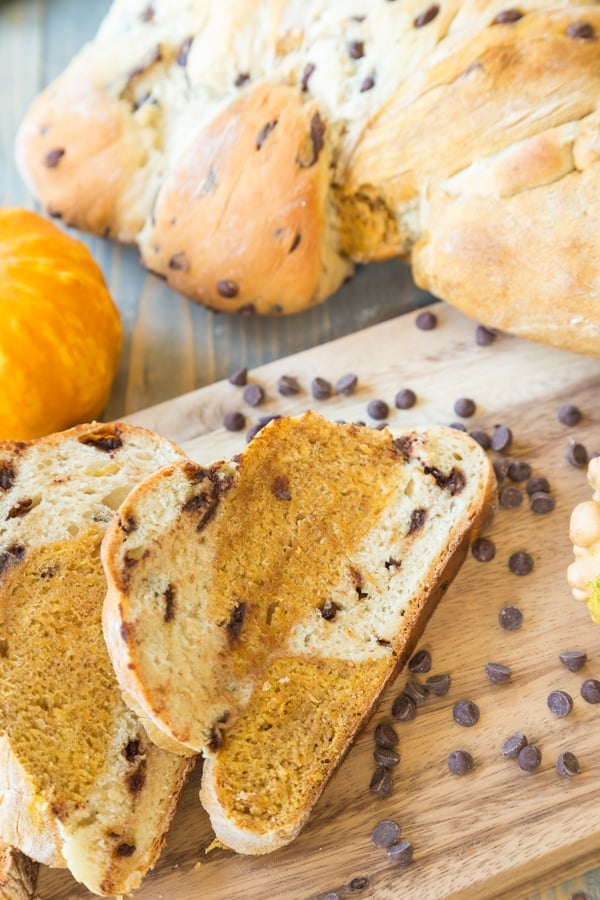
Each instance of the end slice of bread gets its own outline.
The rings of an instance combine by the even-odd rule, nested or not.
[[[493,470],[484,452],[469,436],[452,429],[436,428],[399,434],[352,425],[336,425],[311,411],[299,417],[277,419],[260,432],[239,457],[204,468],[189,461],[178,462],[149,477],[128,496],[102,545],[108,588],[104,609],[105,637],[120,684],[166,738],[205,754],[201,797],[220,842],[242,853],[262,854],[284,845],[297,835],[326,784],[386,685],[412,650],[438,598],[458,568],[495,495]]]
[[[137,717],[124,704],[103,639],[101,615],[106,586],[100,558],[100,543],[115,511],[132,487],[155,469],[184,456],[173,444],[141,428],[89,424],[30,443],[0,443],[0,839],[20,849],[34,860],[54,866],[68,866],[75,878],[99,895],[132,891],[157,859],[190,762],[159,750],[148,738]]]

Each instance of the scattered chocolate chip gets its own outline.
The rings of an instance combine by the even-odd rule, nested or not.
[[[369,879],[364,876],[360,876],[352,879],[349,884],[349,889],[352,891],[362,891],[367,887],[369,883]]]
[[[577,757],[571,751],[566,751],[558,755],[556,763],[556,770],[561,777],[571,777],[579,773],[579,763]]]
[[[500,663],[488,662],[485,666],[485,672],[491,682],[497,684],[506,682],[510,680],[512,673],[512,669],[508,666]]]
[[[559,657],[560,662],[571,672],[577,672],[584,666],[587,660],[587,654],[583,651],[566,651],[560,652]]]
[[[517,9],[511,8],[499,12],[494,18],[492,24],[511,24],[519,20],[523,17],[524,13]]]
[[[402,389],[396,393],[394,401],[396,408],[401,409],[410,409],[415,405],[417,398],[415,393],[413,390],[406,388],[407,389]]]
[[[284,374],[279,378],[277,383],[278,391],[282,396],[292,396],[298,394],[301,389],[297,378],[293,376]]]
[[[248,372],[247,368],[239,368],[233,372],[229,375],[228,379],[230,383],[236,386],[245,386],[247,383],[247,378]]]
[[[408,840],[403,840],[389,846],[386,853],[390,860],[401,866],[408,866],[412,862],[414,851],[412,844]]]
[[[498,483],[500,484],[506,477],[510,463],[510,459],[506,457],[502,457],[497,459],[493,461],[493,467],[496,477]]]
[[[239,307],[237,310],[237,314],[241,316],[250,316],[256,314],[256,308],[253,303],[249,303]]]
[[[430,652],[425,649],[421,649],[411,657],[408,663],[408,670],[412,673],[426,673],[431,670],[432,660]]]
[[[509,556],[508,566],[510,571],[517,576],[525,576],[531,573],[534,567],[534,563],[531,555],[524,551],[517,551]]]
[[[559,718],[565,717],[571,712],[573,705],[573,701],[571,697],[567,692],[560,690],[555,690],[550,693],[547,698],[547,704],[550,711],[553,715]]]
[[[328,621],[334,620],[337,614],[339,607],[331,598],[327,598],[324,602],[320,609],[321,614],[324,619]]]
[[[555,500],[550,494],[540,491],[538,491],[530,496],[530,501],[529,505],[531,511],[537,514],[546,514],[552,512],[555,507]]]
[[[440,9],[438,5],[432,5],[415,18],[413,23],[415,28],[421,28],[428,24],[436,18]]]
[[[261,428],[273,421],[282,417],[280,414],[269,414],[258,417],[257,421]]]
[[[508,468],[507,475],[510,480],[514,482],[519,482],[527,480],[531,475],[532,470],[531,466],[528,462],[521,460],[510,460]]]
[[[600,703],[600,681],[591,678],[585,680],[581,686],[581,695],[585,701],[591,704],[595,704]]]
[[[425,310],[417,315],[415,321],[416,326],[418,329],[426,331],[435,329],[438,323],[437,316],[429,310]]]
[[[254,408],[258,406],[265,400],[265,393],[263,388],[259,385],[255,383],[251,383],[246,386],[243,393],[243,398],[246,403]]]
[[[398,736],[395,730],[391,724],[383,721],[376,726],[374,734],[374,739],[377,746],[385,748],[394,748],[398,743]]]
[[[453,775],[463,776],[472,770],[474,766],[474,761],[472,756],[468,751],[462,750],[455,750],[450,753],[447,760],[448,769]]]
[[[393,782],[390,770],[380,765],[375,771],[371,779],[369,787],[370,791],[381,796],[388,796],[391,794],[393,787]]]
[[[532,772],[539,768],[541,761],[541,753],[538,747],[534,745],[527,744],[518,752],[518,762],[519,766],[523,771]]]
[[[522,732],[517,732],[506,740],[501,749],[501,755],[505,758],[510,759],[517,758],[522,749],[529,744],[526,737]]]
[[[495,341],[497,336],[496,332],[482,325],[478,325],[475,331],[475,335],[476,343],[481,346],[487,346],[491,344]]]
[[[47,152],[44,158],[44,162],[47,168],[54,168],[58,166],[65,153],[66,152],[64,148],[54,148]]]
[[[498,496],[498,501],[501,508],[508,509],[514,509],[520,507],[523,501],[523,494],[519,487],[512,485],[507,485],[501,489]]]
[[[548,480],[542,476],[535,476],[528,479],[526,486],[526,491],[529,496],[539,492],[548,493],[550,492],[550,486]]]
[[[261,431],[264,426],[259,423],[256,423],[247,430],[246,435],[246,442],[248,443]]]
[[[495,557],[496,549],[495,545],[492,540],[485,538],[477,538],[473,543],[471,549],[471,553],[476,560],[480,562],[489,562]]]
[[[471,438],[477,442],[485,451],[491,448],[491,439],[488,433],[482,430],[474,430],[470,432]]]
[[[302,92],[307,92],[309,80],[314,71],[315,71],[316,65],[310,62],[306,64],[303,72],[301,80],[301,88]]]
[[[250,80],[250,74],[246,72],[238,74],[234,82],[234,87],[241,87],[245,84]]]
[[[464,418],[469,418],[476,412],[476,404],[471,398],[461,397],[456,400],[453,407],[456,414]]]
[[[348,53],[351,58],[356,60],[361,59],[364,55],[364,43],[359,41],[351,41],[348,45]]]
[[[404,694],[410,698],[416,705],[421,705],[429,698],[429,691],[425,686],[413,680],[409,680],[405,685],[404,690]]]
[[[450,424],[449,427],[455,430],[460,431],[465,433],[467,432],[467,428],[466,427],[463,423],[456,422]]]
[[[520,609],[511,605],[507,605],[500,610],[499,615],[499,623],[504,630],[512,631],[517,630],[522,626],[523,620],[523,615]]]
[[[472,727],[479,721],[480,713],[478,706],[474,701],[467,699],[456,702],[453,708],[453,717],[455,722],[463,727]]]
[[[451,677],[447,674],[437,674],[439,675],[434,675],[427,678],[425,683],[429,693],[439,697],[444,696],[448,693],[451,686]]]
[[[367,412],[370,417],[376,420],[381,420],[386,419],[389,413],[389,406],[384,400],[378,399],[372,399],[367,406]]]
[[[399,569],[401,566],[401,561],[400,561],[391,557],[385,561],[384,565],[387,570],[394,569]]]
[[[227,299],[234,299],[239,293],[239,287],[237,283],[231,280],[222,279],[217,281],[217,291],[219,295]]]
[[[496,425],[491,436],[491,446],[493,450],[500,452],[508,450],[512,443],[513,437],[511,429],[503,425]]]
[[[360,92],[363,93],[368,91],[372,89],[375,85],[375,78],[371,75],[365,77],[362,82],[360,88]]]
[[[401,834],[400,827],[394,820],[388,819],[384,819],[377,823],[372,833],[371,838],[373,845],[380,848],[387,848],[398,842]]]
[[[234,411],[226,413],[223,419],[223,424],[226,430],[233,432],[241,431],[245,427],[246,421],[246,417],[240,412]]]
[[[353,394],[356,389],[358,382],[358,378],[356,374],[352,373],[348,373],[337,380],[335,387],[337,393],[346,396]]]
[[[577,468],[586,468],[588,461],[588,453],[586,447],[580,443],[574,443],[569,445],[566,455],[567,461],[573,466]]]
[[[394,768],[399,764],[400,760],[399,754],[391,748],[386,748],[377,746],[374,751],[373,755],[376,766],[382,766],[386,768]]]
[[[416,703],[405,693],[400,693],[393,702],[391,713],[395,720],[405,722],[414,719],[416,715]]]
[[[584,22],[575,22],[568,25],[565,34],[571,38],[581,40],[591,40],[595,38],[595,30],[591,24]]]
[[[311,392],[313,397],[318,400],[324,400],[329,398],[332,393],[332,384],[324,378],[316,376],[311,383]]]
[[[582,415],[579,408],[571,404],[564,404],[559,407],[557,415],[559,422],[567,426],[575,426],[581,421]]]

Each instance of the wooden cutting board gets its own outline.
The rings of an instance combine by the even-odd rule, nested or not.
[[[439,326],[429,333],[416,329],[414,313],[253,371],[249,378],[265,387],[266,402],[255,410],[243,403],[241,389],[223,381],[130,417],[180,442],[193,458],[205,463],[243,449],[246,434],[225,432],[221,423],[226,410],[244,410],[250,427],[261,416],[275,413],[296,414],[311,406],[333,419],[370,421],[365,405],[375,396],[389,402],[391,425],[456,422],[455,399],[473,397],[478,409],[466,426],[491,431],[496,424],[507,424],[515,434],[509,456],[529,461],[534,473],[548,477],[557,506],[549,515],[534,515],[525,501],[519,509],[499,509],[486,534],[496,542],[496,557],[486,564],[469,557],[429,623],[420,645],[432,652],[432,673],[450,673],[453,685],[447,697],[428,699],[411,723],[396,723],[401,757],[391,797],[383,799],[369,792],[375,723],[390,718],[391,704],[408,677],[403,672],[382,698],[378,712],[359,737],[323,795],[302,835],[289,847],[265,857],[245,858],[220,849],[206,853],[212,838],[209,823],[198,802],[199,766],[190,780],[161,859],[136,896],[144,900],[245,900],[322,898],[333,890],[341,897],[417,900],[444,898],[519,898],[597,865],[600,836],[600,707],[585,703],[579,692],[584,678],[600,677],[600,627],[592,625],[585,606],[572,599],[565,573],[572,556],[568,535],[569,515],[576,502],[590,497],[585,470],[575,468],[564,459],[570,441],[582,442],[590,452],[600,451],[600,361],[501,336],[486,348],[475,344],[474,323],[445,305],[434,306]],[[414,863],[406,869],[396,866],[370,842],[372,829],[383,818],[394,818],[414,847]],[[519,729],[542,750],[542,766],[530,775],[499,755],[504,740]],[[352,397],[315,401],[309,390],[314,375],[334,381],[349,371],[359,375],[359,388]],[[44,900],[89,897],[66,873],[43,871],[38,891]],[[451,714],[456,700],[475,699],[482,715],[473,728],[459,727]],[[473,754],[476,769],[462,778],[448,773],[447,755],[459,747]],[[547,708],[547,694],[561,688],[573,696],[573,711],[557,720]],[[582,769],[573,779],[561,778],[554,767],[558,753],[569,749],[577,755]],[[510,573],[506,560],[516,550],[527,550],[535,560],[533,573],[520,577]],[[508,603],[522,609],[524,620],[520,631],[504,631],[498,623],[498,611]],[[569,673],[559,661],[560,650],[585,649],[589,661],[579,673]],[[483,667],[490,661],[508,664],[514,673],[508,684],[490,684]],[[582,423],[570,428],[557,421],[558,406],[571,401],[583,411]],[[304,390],[294,398],[280,397],[276,385],[280,374],[296,375]],[[407,386],[417,392],[418,404],[408,412],[394,409],[395,392]]]

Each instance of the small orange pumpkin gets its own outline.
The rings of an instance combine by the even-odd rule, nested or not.
[[[106,405],[120,356],[122,333],[119,313],[109,293],[101,271],[84,243],[65,234],[50,221],[35,213],[23,209],[3,208],[0,214],[0,439],[27,440],[97,418]]]

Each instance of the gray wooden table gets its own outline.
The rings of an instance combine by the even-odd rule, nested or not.
[[[223,378],[239,366],[255,366],[353,332],[408,311],[431,301],[431,297],[415,287],[406,268],[396,261],[363,269],[327,303],[290,318],[249,318],[212,313],[173,293],[160,281],[140,268],[137,250],[79,234],[86,242],[105,274],[111,292],[121,312],[124,329],[124,344],[120,367],[105,416],[115,419]],[[84,42],[92,37],[109,4],[109,0],[0,0],[0,201],[3,205],[36,208],[13,163],[13,145],[16,129],[31,99],[61,71]],[[536,900],[566,900],[579,890],[592,900],[600,900],[600,868],[572,879],[553,890],[536,895]]]

